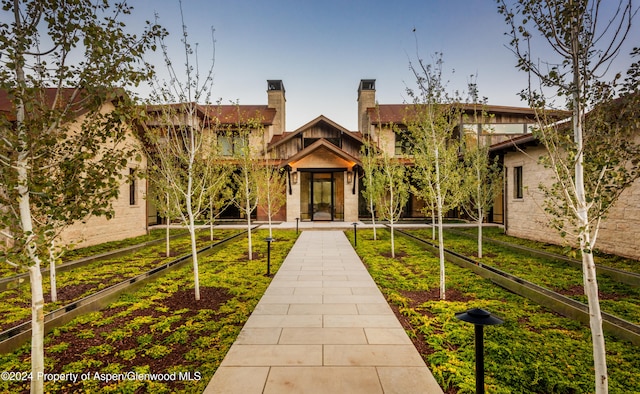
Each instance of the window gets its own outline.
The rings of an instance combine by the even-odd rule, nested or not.
[[[218,135],[218,144],[221,156],[232,156],[235,154],[242,154],[242,150],[245,145],[243,137],[235,133],[228,133],[230,134]]]
[[[518,199],[522,199],[523,197],[523,167],[521,166],[518,166],[514,167],[514,198]]]
[[[412,146],[413,146],[408,130],[400,130],[395,133],[395,150],[394,152],[395,156],[399,156],[410,155],[412,154]]]
[[[130,205],[136,205],[136,184],[135,169],[131,168],[129,168],[129,175],[130,179],[129,188],[129,200]]]
[[[504,123],[502,124],[499,123],[495,124],[482,124],[482,134],[498,134],[502,135],[523,134],[531,133],[532,124],[524,123]]]
[[[306,148],[308,147],[319,140],[321,138],[304,138],[303,141],[303,147]]]

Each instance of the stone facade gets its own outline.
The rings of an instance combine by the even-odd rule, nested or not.
[[[56,244],[69,245],[76,247],[88,246],[111,241],[120,240],[125,238],[143,235],[147,233],[146,186],[146,179],[137,177],[133,186],[124,179],[120,186],[119,198],[113,201],[114,216],[111,220],[101,217],[89,217],[82,221],[78,221],[63,230]],[[141,154],[141,161],[130,160],[127,167],[123,169],[121,175],[126,179],[132,171],[137,174],[143,174],[146,167],[146,158]],[[141,153],[142,151],[139,140],[129,131],[123,146],[136,149]],[[80,115],[75,123],[70,126],[71,132],[78,129],[84,120],[84,115]],[[104,114],[114,109],[113,103],[105,103],[101,110]],[[8,241],[0,240],[3,244]],[[129,194],[133,192],[133,197]]]
[[[125,143],[128,147],[134,147],[140,154],[141,161],[129,160],[127,167],[122,170],[123,181],[120,185],[119,196],[112,204],[114,215],[109,221],[103,217],[89,217],[84,221],[76,223],[63,231],[61,235],[61,241],[65,244],[71,244],[75,247],[83,247],[147,234],[147,205],[146,201],[147,189],[147,180],[139,176],[145,173],[147,161],[139,141],[132,132],[127,135]],[[133,184],[125,180],[132,173],[136,175]]]
[[[504,156],[504,163],[506,171],[506,220],[505,225],[506,233],[513,236],[561,245],[568,244],[575,246],[575,236],[567,235],[564,239],[560,236],[559,232],[549,226],[550,218],[543,210],[544,195],[539,188],[540,183],[548,185],[553,183],[554,176],[551,169],[545,168],[537,162],[538,158],[547,152],[543,146],[526,147],[524,152],[519,151],[507,152]],[[623,192],[619,199],[611,209],[606,219],[601,224],[595,248],[604,252],[640,260],[640,201],[640,179]],[[522,167],[523,198],[516,198],[514,178],[516,167]]]
[[[72,244],[76,247],[83,247],[147,234],[146,187],[146,178],[137,178],[134,183],[135,203],[130,205],[130,183],[126,182],[121,183],[119,196],[113,203],[114,217],[109,220],[103,217],[90,217],[83,222],[74,224],[61,233],[61,241],[66,244]],[[129,169],[138,169],[135,171],[141,171],[143,167],[138,163],[130,163],[129,167],[123,171],[123,175],[129,176]]]

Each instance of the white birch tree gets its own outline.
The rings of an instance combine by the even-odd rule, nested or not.
[[[167,212],[172,212],[178,216],[189,231],[194,278],[194,295],[196,300],[200,300],[199,275],[197,248],[196,221],[210,205],[210,196],[217,196],[223,186],[220,181],[226,178],[226,167],[221,164],[217,154],[215,139],[217,124],[217,106],[211,103],[215,52],[213,49],[210,66],[205,73],[201,74],[196,52],[189,43],[187,29],[180,4],[182,23],[182,43],[184,51],[184,69],[176,69],[169,53],[169,49],[163,37],[159,39],[169,81],[160,81],[154,77],[151,84],[152,90],[147,108],[147,116],[141,120],[143,128],[142,135],[146,143],[150,163],[152,167],[157,191],[167,193]],[[214,42],[212,28],[212,47]]]
[[[637,143],[638,113],[637,68],[632,67],[628,75],[626,96],[614,99],[619,92],[620,74],[610,77],[614,61],[626,39],[637,11],[631,0],[620,0],[614,5],[600,1],[578,0],[551,2],[521,0],[511,4],[499,0],[499,11],[505,18],[512,49],[518,61],[518,67],[529,74],[529,86],[522,91],[522,97],[537,111],[538,123],[537,136],[547,149],[548,155],[542,162],[554,172],[555,184],[543,188],[546,197],[545,210],[553,216],[552,225],[560,230],[562,235],[572,234],[581,253],[584,287],[588,302],[594,362],[596,394],[608,393],[608,379],[605,344],[593,252],[601,222],[622,191],[638,177],[638,158],[640,154]],[[553,123],[547,115],[554,97],[566,100],[566,107],[571,113],[571,120],[563,124]],[[536,48],[542,48],[544,59],[537,58]]]
[[[248,243],[248,259],[253,260],[252,244],[251,215],[257,207],[259,203],[259,190],[261,166],[260,159],[259,148],[252,144],[252,139],[253,131],[261,129],[261,118],[242,112],[241,108],[236,102],[237,119],[236,124],[229,127],[228,134],[229,139],[234,141],[233,150],[233,155],[236,166],[232,176],[233,187],[235,188],[235,193],[233,199],[235,205],[246,218]]]
[[[273,239],[272,226],[272,219],[286,203],[286,190],[285,177],[283,172],[270,162],[267,147],[267,135],[265,135],[264,127],[260,124],[257,133],[262,135],[263,149],[263,167],[259,170],[258,179],[258,197],[258,205],[267,216],[268,223],[269,237]]]
[[[361,158],[363,173],[363,188],[362,193],[367,204],[367,208],[371,215],[373,230],[373,239],[377,241],[376,216],[376,204],[384,190],[380,182],[380,178],[375,176],[379,170],[380,160],[380,153],[378,149],[370,138],[366,138],[361,148]]]
[[[396,158],[391,157],[387,152],[382,152],[381,157],[378,163],[378,168],[373,172],[372,183],[378,186],[377,200],[375,207],[381,218],[389,222],[390,231],[391,257],[395,259],[395,243],[394,234],[395,224],[400,218],[409,196],[409,187],[404,164]]]
[[[153,48],[154,37],[163,33],[157,25],[152,24],[139,36],[125,32],[122,22],[133,10],[125,2],[112,6],[105,2],[76,1],[64,3],[14,0],[3,2],[3,21],[0,25],[0,91],[12,105],[0,118],[0,226],[5,236],[11,239],[9,249],[2,252],[8,261],[28,268],[32,295],[32,330],[31,357],[32,369],[31,392],[43,393],[44,352],[43,348],[44,310],[41,265],[56,244],[55,240],[62,228],[91,216],[113,216],[112,202],[118,196],[120,184],[127,178],[123,173],[132,158],[132,147],[124,143],[133,117],[133,104],[120,88],[129,88],[148,78],[151,68],[141,59],[144,52]],[[116,103],[111,111],[103,111],[110,103]]]
[[[415,190],[424,201],[434,201],[437,220],[440,269],[440,300],[446,299],[446,287],[443,230],[443,218],[448,211],[459,206],[466,197],[466,191],[464,187],[464,170],[459,157],[460,138],[457,134],[457,127],[462,114],[462,108],[456,96],[447,92],[442,69],[443,63],[441,54],[436,54],[434,64],[428,64],[421,59],[415,64],[409,65],[416,79],[417,88],[408,90],[409,95],[413,100],[413,105],[408,106],[404,121],[413,139],[413,153],[415,165],[414,182],[425,187]]]
[[[482,237],[483,223],[495,201],[496,197],[501,193],[503,186],[503,173],[500,164],[495,160],[491,160],[487,146],[483,146],[481,141],[479,140],[471,144],[467,144],[464,153],[464,160],[468,173],[466,179],[469,195],[467,200],[462,206],[467,214],[477,222],[477,228],[478,258],[482,258],[483,241]]]

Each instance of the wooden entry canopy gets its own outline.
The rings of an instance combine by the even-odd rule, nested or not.
[[[349,131],[322,115],[294,131],[273,139],[268,149],[272,158],[280,160],[280,167],[290,167],[294,169],[307,168],[324,168],[352,170],[355,165],[362,165],[359,156],[363,141],[360,133]]]

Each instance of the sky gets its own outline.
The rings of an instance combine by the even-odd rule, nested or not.
[[[215,29],[215,52],[213,97],[227,103],[267,105],[267,79],[282,80],[286,91],[286,131],[293,131],[322,114],[350,131],[357,131],[357,89],[361,79],[376,79],[376,100],[381,104],[398,104],[410,101],[405,89],[415,87],[415,79],[408,65],[420,58],[431,64],[436,52],[443,53],[445,75],[450,90],[464,90],[474,74],[481,95],[492,105],[524,106],[517,95],[526,85],[526,75],[516,69],[516,59],[509,48],[506,25],[493,0],[397,0],[393,1],[355,0],[252,0],[183,0],[182,5],[189,43],[198,45],[198,60],[202,69],[208,69],[212,58],[211,28]],[[182,32],[179,0],[132,0],[135,21],[153,20],[155,12],[170,35],[167,39],[173,63],[177,66],[184,64],[184,50],[180,42]],[[162,58],[157,55],[149,57],[162,76]],[[637,45],[640,32],[636,26],[629,39]],[[629,58],[628,49],[621,54],[623,62]]]

